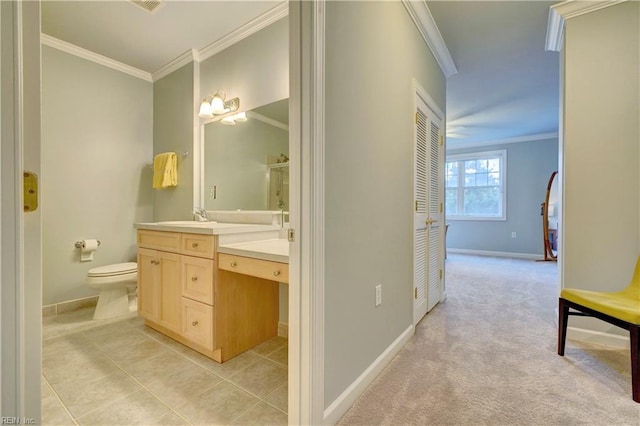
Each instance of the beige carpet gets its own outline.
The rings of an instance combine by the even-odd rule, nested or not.
[[[556,336],[555,313],[557,301],[556,276],[556,263],[459,255],[450,255],[446,265],[448,299],[429,313],[418,325],[415,335],[340,421],[340,425],[557,425],[580,424],[605,425],[640,425],[640,405],[631,399],[631,385],[629,352],[568,341],[564,358],[556,355]]]

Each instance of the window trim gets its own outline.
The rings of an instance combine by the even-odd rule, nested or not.
[[[507,221],[507,149],[499,149],[501,150],[479,151],[465,153],[446,155],[445,165],[450,162],[459,161],[484,159],[490,157],[499,157],[500,161],[500,176],[501,200],[502,209],[500,216],[481,216],[459,215],[451,215],[446,212],[446,195],[445,198],[445,211],[447,220],[458,221]],[[461,182],[463,174],[458,173],[459,185],[456,189],[464,187]],[[445,195],[447,190],[446,181],[446,166],[445,169]],[[457,200],[464,199],[459,194]]]

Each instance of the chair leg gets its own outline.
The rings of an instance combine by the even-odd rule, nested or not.
[[[640,325],[631,325],[629,329],[630,333],[631,359],[632,392],[632,396],[633,400],[640,403]]]
[[[569,315],[569,306],[565,304],[565,300],[559,297],[559,306],[558,329],[558,355],[564,356],[566,339],[568,317]]]

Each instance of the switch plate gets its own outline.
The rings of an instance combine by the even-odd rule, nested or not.
[[[511,233],[511,238],[514,238],[515,239],[517,234],[516,233],[515,231]]]
[[[380,284],[375,287],[375,306],[377,306],[381,305],[382,301],[381,286],[381,284]]]

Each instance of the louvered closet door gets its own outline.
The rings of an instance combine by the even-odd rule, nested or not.
[[[442,277],[443,271],[441,267],[442,257],[441,249],[442,245],[443,221],[442,187],[444,182],[442,177],[443,147],[441,140],[441,125],[435,114],[429,114],[429,163],[428,172],[429,180],[428,203],[428,216],[427,223],[429,248],[428,249],[428,270],[427,311],[429,311],[440,301],[442,293]]]
[[[441,240],[442,206],[441,202],[443,181],[441,175],[441,165],[444,153],[440,140],[441,121],[417,94],[417,108],[415,116],[414,185],[415,206],[414,223],[414,323],[416,323],[439,302],[441,295]]]
[[[418,322],[427,312],[428,242],[428,231],[426,223],[428,210],[428,183],[427,179],[428,155],[429,147],[427,143],[428,123],[426,113],[426,105],[419,103],[415,116],[415,124],[414,141],[415,145],[414,154],[414,189],[415,203],[414,226],[414,323]]]

